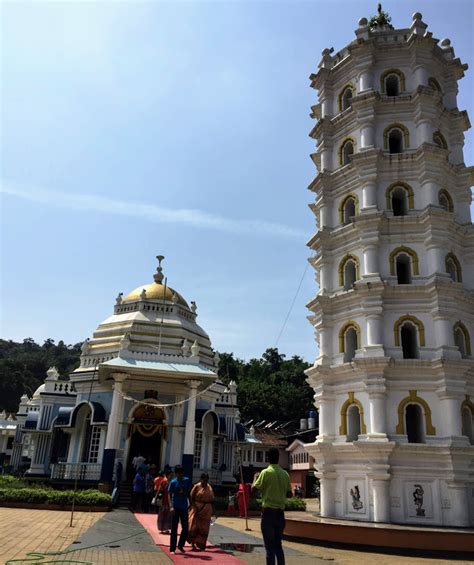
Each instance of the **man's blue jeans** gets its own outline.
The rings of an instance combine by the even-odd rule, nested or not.
[[[267,565],[274,565],[276,560],[278,565],[285,565],[285,560],[282,545],[282,539],[285,526],[285,518],[283,510],[271,509],[265,509],[262,511],[261,522],[261,529],[263,536],[266,552],[266,561]]]

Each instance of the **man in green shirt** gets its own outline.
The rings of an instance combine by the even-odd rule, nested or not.
[[[278,465],[279,457],[279,451],[273,448],[268,451],[269,466],[262,471],[256,474],[253,483],[252,488],[260,491],[262,499],[261,529],[266,550],[266,561],[267,565],[275,565],[275,557],[278,565],[285,565],[285,560],[282,545],[282,540],[285,523],[284,510],[287,497],[291,497],[291,485],[288,473]]]

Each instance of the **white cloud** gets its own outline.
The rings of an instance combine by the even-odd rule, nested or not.
[[[51,205],[78,211],[92,211],[118,215],[142,218],[151,222],[180,224],[200,228],[211,229],[234,234],[271,235],[304,240],[306,236],[305,232],[286,225],[256,220],[232,219],[195,209],[174,209],[162,207],[154,204],[120,200],[94,195],[65,193],[35,188],[27,189],[3,182],[0,188],[1,193],[42,204]]]

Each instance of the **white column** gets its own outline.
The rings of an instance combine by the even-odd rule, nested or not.
[[[462,425],[461,404],[461,400],[455,396],[445,395],[440,400],[441,413],[443,414],[442,422],[443,428],[443,436],[462,436]]]
[[[373,76],[372,72],[368,69],[365,70],[360,73],[359,88],[359,92],[362,92],[373,88]]]
[[[366,149],[374,147],[374,123],[370,122],[361,125],[361,149]]]
[[[201,382],[197,380],[192,380],[188,382],[189,390],[189,396],[187,418],[185,428],[184,455],[185,454],[189,455],[194,453],[195,429],[195,417],[196,403],[197,399],[196,394],[197,389]]]
[[[428,84],[429,73],[425,67],[421,65],[419,65],[414,69],[413,73],[414,71],[415,82],[416,86],[420,85],[427,86]]]
[[[376,181],[366,181],[363,186],[362,193],[362,209],[377,208]]]
[[[329,364],[333,354],[332,347],[332,329],[324,327],[321,327],[316,329],[319,333],[319,347],[320,353],[317,359],[319,365]]]
[[[320,479],[320,513],[321,517],[331,517],[335,516],[335,493],[336,479],[322,476]]]
[[[370,429],[370,435],[386,435],[386,395],[383,393],[371,393],[369,396]]]
[[[382,322],[382,316],[377,314],[367,315],[367,327],[368,345],[379,345],[383,343],[382,331],[383,327]]]
[[[334,404],[334,400],[330,399],[322,399],[318,401],[319,424],[319,433],[318,438],[323,439],[327,437],[331,437],[335,435],[335,421]]]
[[[439,206],[439,201],[438,196],[440,188],[437,183],[431,180],[428,180],[424,182],[423,181],[422,186],[423,202],[424,206],[432,205]]]
[[[433,143],[433,135],[434,129],[430,120],[426,118],[420,120],[417,124],[417,138],[418,146],[424,143]]]
[[[388,479],[373,479],[372,482],[373,496],[374,522],[390,523],[390,508],[389,489],[390,483]]]
[[[105,445],[105,449],[119,449],[120,447],[121,426],[120,421],[123,416],[123,410],[124,400],[122,395],[123,389],[123,384],[128,375],[119,373],[113,375],[114,380],[112,402],[108,425]]]
[[[365,247],[363,252],[364,260],[364,275],[369,275],[378,274],[377,246],[373,245],[368,245],[370,246]]]
[[[324,204],[323,203],[320,207],[319,216],[319,229],[322,229],[327,226],[331,228],[331,223],[330,219],[331,209],[328,205]]]
[[[325,145],[327,146],[323,146],[320,152],[321,158],[321,171],[329,171],[333,169],[333,148],[329,146]]]
[[[429,274],[441,273],[446,274],[446,269],[445,260],[446,252],[443,248],[433,245],[427,246],[429,270]]]
[[[332,287],[331,280],[331,265],[329,262],[321,261],[318,266],[319,272],[319,277],[320,293],[324,288],[326,291],[330,291]]]

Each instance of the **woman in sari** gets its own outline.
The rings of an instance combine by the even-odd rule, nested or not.
[[[192,489],[190,495],[189,528],[188,540],[194,550],[205,550],[211,522],[211,518],[214,512],[214,493],[212,488],[208,483],[209,476],[205,473],[201,475],[201,480]]]
[[[172,477],[172,471],[166,471],[161,481],[160,480],[156,494],[160,503],[158,510],[157,526],[160,533],[165,534],[170,534],[171,522],[170,502],[169,497],[168,487]]]

